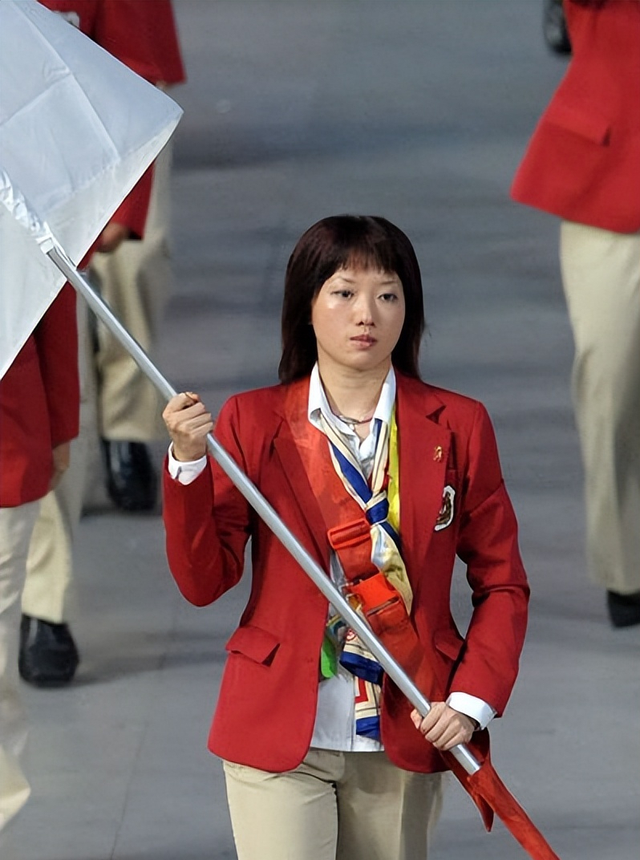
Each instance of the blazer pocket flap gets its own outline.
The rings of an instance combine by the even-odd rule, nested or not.
[[[550,123],[576,134],[600,145],[607,143],[612,125],[609,120],[602,116],[576,107],[560,103],[553,103],[546,113],[545,120]]]
[[[438,631],[434,637],[434,644],[437,650],[454,661],[458,659],[464,640],[463,640],[450,631]]]
[[[246,625],[238,628],[232,635],[226,645],[226,650],[231,653],[239,653],[258,663],[270,664],[280,644],[280,639],[273,634],[256,626]]]

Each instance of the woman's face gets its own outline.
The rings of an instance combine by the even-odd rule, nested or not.
[[[401,282],[397,274],[366,268],[347,267],[338,270],[324,283],[313,301],[311,319],[317,343],[319,369],[346,369],[367,371],[390,365],[392,352],[401,334],[405,316],[405,300]]]

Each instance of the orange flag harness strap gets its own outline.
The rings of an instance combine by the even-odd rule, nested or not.
[[[387,439],[377,448],[382,452],[375,458],[369,494],[374,499],[373,512],[387,520],[386,513],[390,510],[395,513],[393,526],[385,520],[385,527],[390,526],[395,546],[389,551],[387,542],[381,554],[375,554],[374,543],[380,535],[366,515],[366,491],[361,487],[364,502],[349,488],[338,465],[336,452],[338,436],[335,432],[327,433],[327,444],[309,422],[297,426],[298,449],[307,475],[316,495],[332,549],[336,552],[345,576],[343,591],[382,641],[389,640],[389,649],[405,669],[420,679],[420,687],[427,696],[442,698],[444,693],[440,688],[424,657],[424,653],[409,615],[412,596],[408,578],[398,549],[399,539],[396,530],[398,508],[398,475],[397,434],[394,409]],[[359,651],[360,644],[345,630],[342,637],[347,639],[344,649],[348,655]],[[392,577],[372,560],[372,556],[388,563]],[[346,447],[341,441],[338,455],[347,460]],[[376,469],[376,460],[383,465],[384,479]],[[355,468],[353,456],[348,451],[349,465]],[[387,505],[386,492],[388,487],[392,488]],[[338,628],[341,622],[331,619],[335,623]],[[384,496],[382,507],[379,499]],[[347,656],[347,668],[351,668]]]

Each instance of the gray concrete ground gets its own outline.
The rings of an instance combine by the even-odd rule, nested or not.
[[[483,399],[494,418],[507,479],[521,522],[522,546],[533,589],[531,624],[519,681],[505,718],[493,728],[494,759],[500,773],[564,860],[636,860],[639,845],[638,664],[639,629],[613,631],[607,623],[602,592],[588,583],[584,570],[581,471],[568,389],[572,346],[559,282],[554,219],[509,203],[508,185],[536,120],[563,71],[564,60],[548,53],[541,39],[541,3],[536,0],[321,0],[176,1],[190,83],[175,95],[186,110],[176,141],[175,200],[175,294],[170,306],[158,364],[178,388],[198,389],[215,410],[230,392],[274,381],[279,345],[279,305],[284,264],[297,235],[319,217],[343,211],[383,214],[401,225],[414,241],[423,267],[430,331],[422,362],[427,379]],[[77,543],[79,610],[73,626],[84,656],[77,680],[68,690],[24,690],[33,727],[26,761],[34,797],[11,829],[2,860],[229,860],[234,856],[219,764],[204,748],[227,638],[241,612],[246,589],[243,585],[212,608],[196,610],[180,599],[167,571],[159,516],[127,516],[106,508],[83,519]],[[487,836],[473,807],[457,786],[452,784],[431,856],[436,860],[511,860],[525,855],[500,824]],[[453,596],[464,620],[464,587]]]

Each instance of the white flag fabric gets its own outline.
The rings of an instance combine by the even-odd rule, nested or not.
[[[56,240],[74,263],[78,264],[110,218],[167,141],[183,113],[176,103],[145,81],[56,14],[41,6],[36,0],[0,0],[0,169],[37,217],[48,224]],[[13,212],[7,201],[13,189],[0,189],[0,379],[63,284],[64,278]]]

